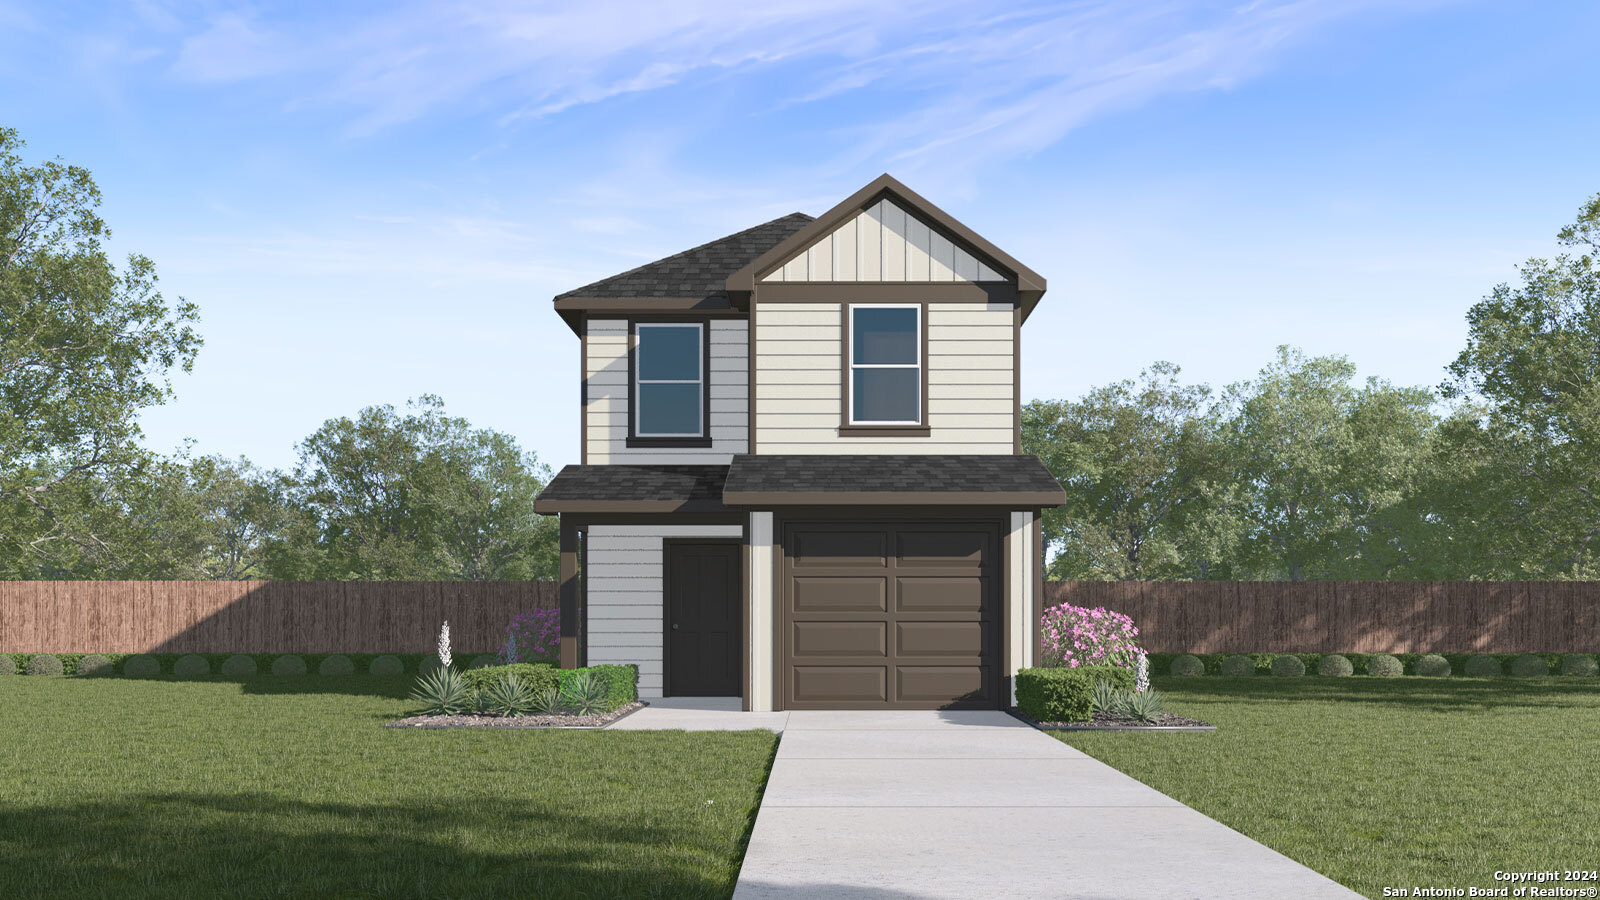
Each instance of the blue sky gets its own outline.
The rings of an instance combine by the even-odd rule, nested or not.
[[[795,210],[817,214],[886,170],[1049,278],[1050,291],[1024,331],[1024,397],[1071,397],[1166,358],[1214,387],[1253,376],[1280,343],[1349,356],[1363,375],[1432,386],[1463,343],[1465,310],[1526,257],[1553,253],[1555,232],[1600,185],[1600,6],[1590,3],[1319,2],[994,4],[828,0],[646,4],[414,4],[0,3],[0,123],[21,129],[30,161],[58,155],[95,173],[118,253],[141,252],[156,260],[164,291],[199,303],[206,346],[172,403],[143,415],[148,444],[292,465],[295,444],[328,418],[432,392],[473,423],[508,431],[554,467],[577,460],[577,341],[549,308],[553,294]]]

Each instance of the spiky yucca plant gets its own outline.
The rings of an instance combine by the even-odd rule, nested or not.
[[[409,698],[423,704],[420,713],[434,715],[451,715],[472,711],[476,694],[462,675],[449,668],[440,668],[418,678]]]

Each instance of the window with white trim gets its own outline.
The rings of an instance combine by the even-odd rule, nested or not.
[[[850,324],[849,373],[849,423],[853,425],[922,425],[922,309],[920,305],[857,304],[849,307]]]
[[[704,438],[704,323],[638,323],[636,327],[634,402],[634,436],[647,438]]]

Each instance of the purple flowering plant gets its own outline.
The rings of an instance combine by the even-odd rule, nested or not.
[[[500,654],[503,662],[509,663],[553,659],[558,655],[560,640],[560,614],[557,608],[520,613],[512,618],[506,629],[506,643]]]
[[[1136,641],[1139,632],[1129,616],[1100,607],[1092,609],[1063,604],[1044,610],[1041,623],[1043,657],[1040,662],[1043,667],[1061,667],[1072,668],[1091,665],[1114,665],[1133,669],[1144,653]]]

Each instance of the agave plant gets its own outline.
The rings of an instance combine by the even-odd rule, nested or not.
[[[608,711],[610,706],[609,686],[605,680],[589,670],[581,670],[574,674],[562,692],[562,700],[571,711],[579,715],[592,715]]]
[[[1138,692],[1124,692],[1119,699],[1119,713],[1140,722],[1153,723],[1160,720],[1167,713],[1164,697],[1154,690]]]
[[[483,705],[486,711],[495,716],[514,716],[526,714],[534,707],[534,693],[531,686],[518,675],[514,673],[509,673],[502,678],[490,684],[483,692]]]
[[[469,711],[475,706],[475,693],[462,675],[449,668],[440,668],[418,678],[409,698],[422,704],[421,714],[451,715]]]
[[[1122,691],[1109,681],[1097,681],[1093,686],[1091,696],[1091,707],[1094,712],[1100,712],[1111,713],[1116,712]]]
[[[548,687],[532,693],[529,700],[530,710],[535,713],[548,715],[559,714],[565,711],[562,694],[557,687]]]

